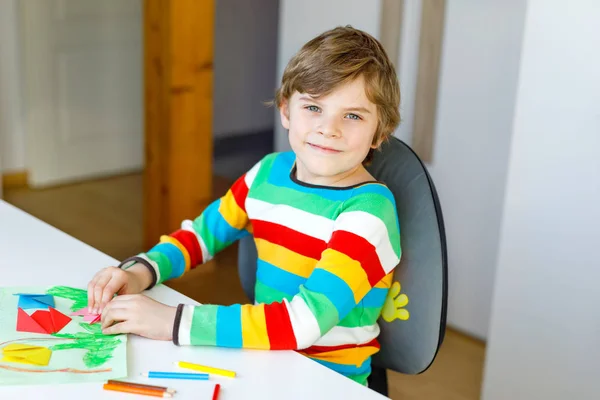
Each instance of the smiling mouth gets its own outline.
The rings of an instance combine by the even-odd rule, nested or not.
[[[308,145],[312,148],[321,152],[328,154],[336,154],[341,152],[342,151],[331,148],[310,143],[307,142]]]

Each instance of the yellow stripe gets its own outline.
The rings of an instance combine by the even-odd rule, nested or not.
[[[189,271],[191,267],[191,263],[190,256],[186,248],[176,239],[170,236],[164,235],[160,237],[160,243],[169,243],[174,245],[175,246],[180,250],[183,255],[185,263],[185,267],[184,272],[185,272]]]
[[[390,288],[392,283],[394,270],[392,270],[392,271],[379,281],[374,287],[377,288],[381,288],[386,289]]]
[[[270,344],[266,324],[266,320],[264,308],[264,303],[259,305],[242,305],[241,308],[242,336],[244,348],[265,349],[270,349]]]
[[[364,347],[337,350],[315,354],[308,355],[302,352],[299,353],[315,359],[326,361],[339,364],[351,365],[355,365],[356,367],[360,367],[366,359],[379,351],[378,347],[369,346]]]
[[[366,273],[359,262],[342,253],[332,249],[327,249],[322,253],[322,257],[317,266],[341,278],[350,288],[353,292],[356,304],[364,297],[371,288]]]
[[[231,190],[230,189],[221,199],[219,208],[219,212],[228,224],[235,228],[235,229],[242,230],[245,228],[248,221],[247,215],[238,205],[235,199]]]
[[[264,261],[278,267],[283,270],[305,278],[308,278],[314,269],[317,262],[317,260],[296,253],[284,247],[270,242],[263,239],[256,239],[256,244],[259,258]]]

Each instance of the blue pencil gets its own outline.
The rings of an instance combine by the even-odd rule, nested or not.
[[[209,380],[209,374],[199,373],[188,373],[170,372],[154,371],[150,371],[147,373],[143,373],[140,375],[150,378],[175,379],[200,380]]]

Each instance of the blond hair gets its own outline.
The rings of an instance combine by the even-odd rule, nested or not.
[[[400,89],[395,69],[380,42],[370,35],[349,25],[344,27],[337,27],[321,34],[308,42],[294,55],[285,68],[280,87],[276,92],[274,103],[279,107],[296,92],[309,94],[315,97],[326,95],[340,85],[354,80],[362,76],[365,82],[366,97],[377,106],[379,122],[373,143],[380,143],[391,135],[400,122],[399,106],[400,102]]]

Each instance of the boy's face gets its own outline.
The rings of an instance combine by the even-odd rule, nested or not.
[[[378,144],[373,144],[373,140],[378,124],[377,106],[370,102],[365,93],[364,79],[361,77],[351,82],[340,86],[326,96],[314,98],[308,95],[295,92],[289,100],[280,106],[282,125],[289,130],[289,138],[291,146],[297,157],[297,178],[308,183],[323,185],[332,185],[347,178],[354,173],[361,173],[364,169],[362,163],[371,148],[376,148]]]

